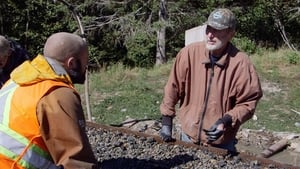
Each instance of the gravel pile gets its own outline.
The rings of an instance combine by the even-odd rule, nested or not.
[[[92,127],[87,127],[87,133],[95,154],[98,160],[101,164],[101,169],[221,169],[219,168],[226,169],[277,169],[273,164],[263,168],[258,161],[243,162],[237,155],[233,157],[217,155],[209,151],[203,151],[196,148],[170,144],[160,143],[156,141],[153,137],[138,137],[134,135],[123,133],[119,131],[112,131],[105,129],[96,129]]]

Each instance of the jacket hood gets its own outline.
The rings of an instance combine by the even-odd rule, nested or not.
[[[68,84],[72,84],[71,78],[70,77],[62,66],[56,61],[50,58],[45,57],[41,55],[37,55],[32,61],[26,61],[24,62],[13,71],[10,76],[13,81],[18,84],[22,86],[23,85],[27,85],[37,83],[41,81],[48,80],[60,81],[64,82]]]

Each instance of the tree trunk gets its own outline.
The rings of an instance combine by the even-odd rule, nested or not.
[[[281,16],[285,13],[282,8],[280,4],[276,1],[275,3],[276,7],[274,10],[274,14],[276,15],[273,16],[275,23],[275,25],[281,36],[286,45],[292,50],[297,51],[297,50],[294,46],[290,41],[286,34],[284,24],[282,22],[281,18],[284,18]]]
[[[166,27],[165,22],[166,24],[167,15],[166,4],[165,0],[161,0],[160,2],[159,19],[161,22],[162,23],[160,28],[157,32],[157,39],[156,56],[156,65],[162,64],[166,63],[167,60],[165,52],[165,41]]]
[[[283,40],[288,47],[292,50],[297,51],[297,50],[289,40],[287,36],[286,35],[284,26],[280,20],[281,19],[276,18],[278,19],[275,19],[275,23],[278,30]]]

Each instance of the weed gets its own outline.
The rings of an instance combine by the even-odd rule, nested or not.
[[[300,53],[298,52],[293,52],[295,51],[291,52],[288,52],[287,55],[288,62],[291,64],[297,65],[300,61]]]

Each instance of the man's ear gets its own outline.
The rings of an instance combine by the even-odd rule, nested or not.
[[[66,66],[70,69],[76,69],[76,65],[77,67],[76,63],[76,59],[73,57],[69,57],[71,58],[68,58],[66,62]]]

